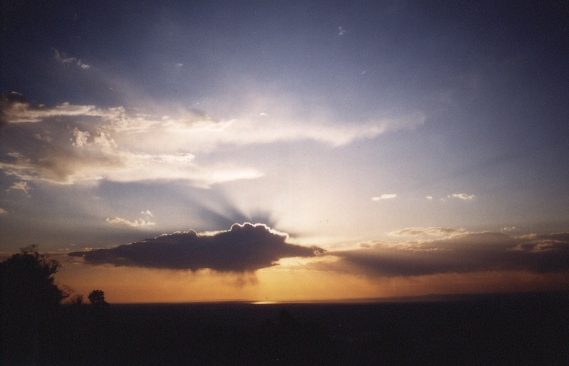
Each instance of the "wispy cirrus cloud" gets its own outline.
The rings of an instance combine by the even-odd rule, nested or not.
[[[109,108],[99,108],[93,105],[74,105],[66,102],[52,107],[48,107],[44,105],[34,106],[22,100],[15,101],[3,107],[3,111],[6,121],[10,123],[36,123],[45,121],[57,117],[99,117],[106,120],[115,120],[119,119],[124,115],[125,111],[123,107]]]
[[[121,149],[112,142],[115,142],[103,133],[94,136],[87,142],[76,142],[77,133],[72,132],[65,134],[70,138],[60,143],[47,143],[35,140],[37,144],[34,148],[23,153],[13,153],[5,155],[0,162],[0,170],[23,181],[36,180],[60,184],[67,184],[96,182],[102,180],[121,182],[175,180],[187,181],[198,187],[208,187],[214,184],[243,179],[253,179],[261,177],[262,173],[252,168],[228,167],[211,165],[203,166],[195,162],[195,156],[189,153],[169,154],[157,154],[135,153]],[[64,134],[58,136],[59,141],[64,138]]]
[[[409,116],[396,121],[384,120],[361,124],[305,124],[296,122],[270,121],[265,118],[244,120],[216,120],[203,113],[187,109],[171,110],[171,115],[156,115],[137,112],[120,107],[103,108],[92,105],[76,105],[65,103],[53,107],[33,106],[20,97],[2,106],[3,120],[8,123],[4,128],[4,147],[0,153],[0,170],[23,181],[36,180],[67,184],[105,180],[124,182],[151,180],[184,180],[201,187],[208,187],[214,184],[245,179],[254,179],[264,176],[261,171],[235,163],[199,164],[195,155],[214,150],[221,146],[236,147],[247,145],[293,142],[310,140],[334,147],[342,146],[359,139],[368,139],[393,129],[413,127],[423,122],[424,117],[420,115]]]
[[[70,56],[65,53],[53,48],[54,59],[58,62],[65,65],[72,65],[82,70],[87,70],[91,68],[91,65],[88,64],[84,62],[80,59],[75,57]]]
[[[194,154],[179,149],[175,152],[168,148],[148,148],[159,143],[163,146],[168,146],[167,141],[160,140],[160,135],[152,141],[155,131],[147,129],[155,122],[132,116],[126,116],[124,108],[109,108],[103,109],[88,105],[80,106],[65,103],[52,108],[36,107],[19,101],[5,106],[3,116],[9,124],[4,128],[3,139],[4,145],[0,155],[0,169],[6,174],[15,177],[25,184],[26,181],[37,180],[63,184],[70,184],[84,182],[95,182],[103,179],[120,182],[126,182],[150,180],[184,180],[201,187],[207,187],[213,184],[242,179],[252,179],[261,177],[262,173],[252,168],[212,164],[205,166],[196,162]],[[148,135],[148,141],[140,142],[136,139],[140,133]]]
[[[39,122],[48,121],[56,117],[77,122],[89,120],[93,123],[98,122],[109,132],[128,135],[133,133],[144,140],[147,134],[168,136],[173,149],[178,149],[183,142],[187,143],[188,139],[193,140],[192,151],[197,152],[214,148],[220,145],[244,145],[311,140],[332,146],[343,146],[356,140],[373,138],[383,133],[395,130],[416,127],[424,122],[425,116],[419,112],[398,118],[386,118],[359,124],[305,123],[286,120],[286,121],[268,120],[264,118],[217,120],[202,112],[184,108],[172,111],[174,115],[153,115],[128,110],[123,107],[101,108],[94,105],[76,105],[65,103],[52,107],[34,106],[19,100],[2,108],[8,123]],[[268,117],[267,113],[263,113],[262,117]],[[76,117],[71,119],[66,117]]]
[[[468,234],[467,230],[461,228],[439,227],[409,227],[390,232],[389,235],[396,237],[430,237],[449,238],[455,236]]]
[[[17,181],[13,183],[12,184],[7,190],[8,191],[18,191],[22,192],[27,195],[29,195],[31,189],[27,181]]]

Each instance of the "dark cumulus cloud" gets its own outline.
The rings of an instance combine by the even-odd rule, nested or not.
[[[486,233],[470,233],[457,237],[420,243],[407,243],[395,245],[377,244],[368,248],[330,253],[339,258],[338,262],[326,264],[315,264],[333,270],[375,276],[393,277],[398,276],[415,276],[448,273],[464,273],[481,271],[500,270],[526,271],[536,273],[556,273],[569,271],[569,233],[545,234],[541,235],[537,234],[515,237],[500,233],[484,232]]]
[[[197,270],[206,268],[222,272],[249,272],[273,265],[278,259],[288,257],[308,257],[323,253],[322,249],[315,247],[305,247],[286,243],[287,235],[273,230],[263,224],[255,224],[245,223],[232,225],[230,230],[217,232],[210,234],[199,234],[193,231],[163,235],[152,239],[112,248],[70,253],[71,256],[83,257],[87,263],[96,264],[111,264],[123,266],[135,266],[151,268]]]

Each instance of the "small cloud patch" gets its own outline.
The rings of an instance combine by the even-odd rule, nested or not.
[[[72,65],[82,70],[87,70],[91,68],[91,65],[88,64],[84,62],[80,59],[75,57],[72,57],[54,48],[53,47],[54,58],[56,61],[62,64]]]
[[[393,199],[397,197],[397,194],[391,193],[387,193],[389,194],[382,194],[379,196],[375,196],[370,199],[375,202],[385,200]]]
[[[156,226],[155,222],[141,218],[133,220],[131,220],[119,217],[113,217],[111,218],[109,217],[105,219],[106,222],[113,225],[126,226],[136,228],[142,228],[150,226]]]
[[[18,191],[22,192],[27,195],[29,195],[30,189],[30,188],[29,184],[25,181],[16,181],[6,190],[9,191]]]
[[[473,194],[461,193],[454,193],[447,196],[449,198],[462,200],[466,201],[470,201],[475,199],[476,197],[477,196]]]

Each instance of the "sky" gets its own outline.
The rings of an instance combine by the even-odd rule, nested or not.
[[[569,284],[569,27],[567,2],[323,1],[226,1],[4,1],[2,5],[0,92],[0,251],[5,257],[32,243],[63,263],[57,281],[78,294],[102,287],[110,302],[333,300],[433,294],[561,290]]]

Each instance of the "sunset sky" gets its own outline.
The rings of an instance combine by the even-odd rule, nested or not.
[[[231,300],[326,300],[454,293],[561,290],[569,284],[569,7],[562,1],[546,2],[354,1],[123,1],[4,1],[2,7],[0,92],[0,251],[4,257],[32,243],[64,264],[56,280],[79,294],[102,287],[110,302],[149,302]]]

